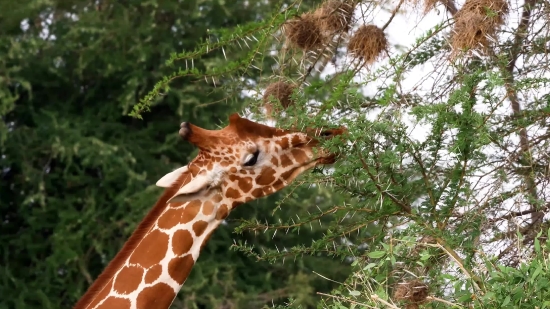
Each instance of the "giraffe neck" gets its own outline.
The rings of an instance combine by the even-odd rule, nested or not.
[[[203,247],[208,240],[211,234],[228,214],[230,209],[228,205],[222,202],[223,198],[220,193],[211,193],[207,196],[201,196],[183,203],[166,203],[165,195],[170,196],[167,191],[132,235],[126,244],[75,307],[75,309],[108,309],[112,308],[129,309],[168,309],[186,280]]]

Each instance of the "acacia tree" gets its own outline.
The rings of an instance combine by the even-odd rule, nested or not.
[[[283,4],[269,18],[234,28],[211,30],[209,38],[196,50],[173,55],[171,63],[181,68],[159,84],[133,109],[136,116],[173,80],[185,76],[217,85],[227,93],[249,96],[249,113],[258,118],[263,109],[283,127],[345,125],[349,128],[348,142],[326,141],[325,146],[341,153],[338,164],[331,170],[313,172],[302,180],[317,186],[329,184],[346,197],[343,201],[318,208],[303,207],[303,214],[285,221],[243,222],[241,231],[264,231],[274,237],[278,233],[296,233],[315,224],[326,226],[326,235],[308,244],[262,251],[246,245],[237,245],[236,249],[261,259],[276,261],[308,255],[332,255],[354,266],[355,272],[331,294],[325,294],[319,306],[336,308],[404,307],[408,308],[457,306],[529,308],[550,306],[548,267],[549,194],[550,138],[548,124],[550,106],[548,62],[550,9],[548,1],[467,0],[459,4],[452,0],[416,2],[348,1],[328,0],[310,8],[299,1]],[[194,60],[213,52],[222,52],[228,62],[201,70],[193,66]],[[413,44],[403,44],[403,27],[418,30]],[[261,64],[267,59],[275,59],[275,64],[268,70]],[[248,76],[257,71],[264,77],[259,83]],[[246,57],[232,58],[233,52],[242,50],[247,52]]]

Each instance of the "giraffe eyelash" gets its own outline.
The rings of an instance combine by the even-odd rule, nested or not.
[[[257,150],[252,154],[248,154],[245,159],[244,162],[243,166],[251,166],[256,165],[259,154],[259,150]]]

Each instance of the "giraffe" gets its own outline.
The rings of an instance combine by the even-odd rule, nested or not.
[[[273,193],[285,187],[303,172],[317,165],[334,163],[335,155],[318,148],[319,138],[329,138],[345,133],[345,128],[327,130],[309,129],[304,132],[274,128],[242,118],[237,113],[229,116],[229,125],[221,130],[207,130],[186,122],[181,123],[179,136],[199,148],[199,154],[190,163],[163,176],[155,185],[166,189],[158,201],[138,226],[120,251],[77,303],[73,309],[168,309],[188,276],[202,249],[214,231],[236,206]]]

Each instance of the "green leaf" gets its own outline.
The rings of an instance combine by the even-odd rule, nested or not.
[[[530,279],[531,282],[535,282],[534,281],[538,275],[542,272],[543,266],[544,265],[538,265],[538,266],[534,272],[533,273]]]
[[[462,295],[458,300],[460,303],[464,302],[468,302],[472,299],[470,294],[464,294],[466,295]]]
[[[362,269],[365,270],[363,271],[368,270],[376,266],[378,264],[372,263],[370,263]]]
[[[353,290],[348,293],[352,296],[359,296],[361,293],[359,291]]]
[[[501,306],[505,306],[509,304],[511,299],[512,298],[508,295],[504,300],[501,305]]]
[[[374,252],[369,252],[368,255],[370,258],[374,258],[375,259],[383,257],[386,253],[385,251],[372,251]]]

